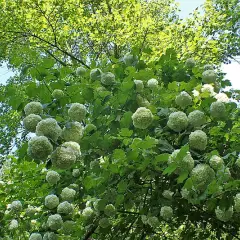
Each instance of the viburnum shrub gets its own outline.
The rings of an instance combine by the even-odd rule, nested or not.
[[[27,97],[22,116],[24,134],[21,145],[8,165],[3,168],[2,186],[5,197],[0,200],[6,205],[1,206],[5,236],[12,234],[16,237],[22,231],[22,239],[113,239],[149,239],[156,235],[158,240],[163,238],[162,231],[167,232],[170,240],[176,235],[181,236],[190,225],[207,227],[213,235],[220,227],[227,235],[239,226],[239,179],[240,175],[239,152],[239,110],[227,91],[230,101],[221,102],[211,94],[201,91],[206,82],[212,90],[216,81],[221,82],[224,92],[224,80],[218,76],[214,70],[204,70],[202,64],[193,59],[176,62],[168,70],[168,75],[176,74],[176,69],[186,77],[186,82],[171,78],[164,80],[164,61],[146,62],[134,53],[128,53],[114,64],[104,61],[89,69],[78,66],[67,69],[70,73],[63,78],[47,82],[49,97]],[[66,71],[60,68],[55,71]],[[29,209],[34,211],[28,215]]]

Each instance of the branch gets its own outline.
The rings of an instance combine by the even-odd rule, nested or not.
[[[62,65],[65,66],[67,66],[67,64],[59,59],[50,52],[49,50],[44,50],[58,62]]]
[[[83,240],[89,240],[89,236],[90,238],[93,233],[94,233],[98,226],[96,225],[94,225],[86,234],[83,238]]]

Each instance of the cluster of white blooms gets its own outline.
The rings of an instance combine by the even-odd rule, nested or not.
[[[185,65],[187,68],[193,68],[196,64],[195,60],[193,59],[195,58],[190,58],[186,60]]]
[[[194,97],[197,98],[199,98],[200,94],[200,92],[194,89],[192,92]]]
[[[169,115],[169,120],[168,118],[167,126],[171,129],[176,132],[180,132],[186,129],[188,125],[188,120],[187,116],[184,112],[178,111],[179,112],[174,112]]]
[[[196,189],[200,191],[204,191],[207,187],[215,178],[215,173],[214,171],[209,165],[205,164],[199,164],[194,168],[193,169],[191,173],[191,177],[193,184]]]
[[[51,170],[47,172],[46,176],[46,180],[50,185],[54,185],[57,184],[57,183],[60,179],[60,175],[56,172]]]
[[[207,137],[206,133],[201,130],[197,130],[193,132],[192,131],[190,135],[189,136],[189,142],[190,148],[203,151],[204,150],[206,149],[207,145]]]
[[[147,107],[151,104],[150,103],[147,99],[142,97],[142,96],[138,94],[136,97],[136,100],[139,107]]]
[[[217,100],[218,101],[228,103],[230,101],[228,97],[225,93],[219,93],[214,96]]]
[[[144,107],[139,107],[136,111],[132,116],[133,123],[134,127],[141,129],[147,129],[145,128],[149,127],[153,120],[153,116],[152,112],[148,109]]]
[[[199,127],[205,124],[206,123],[206,119],[205,115],[202,111],[196,110],[192,111],[194,112],[189,113],[188,118],[189,124],[192,126],[196,128],[197,127]]]
[[[57,213],[59,214],[63,214],[67,215],[72,213],[73,212],[73,208],[72,204],[66,201],[65,201],[61,203],[60,203],[57,208]]]
[[[69,202],[73,201],[76,194],[76,191],[73,189],[67,187],[63,189],[61,193],[61,197],[63,201],[69,201]]]
[[[87,207],[82,211],[82,215],[86,218],[90,218],[94,213],[93,209],[91,207]]]
[[[233,214],[233,207],[232,206],[228,208],[230,209],[225,210],[227,209],[223,210],[218,207],[215,209],[215,213],[218,220],[219,219],[221,221],[226,222],[230,220],[232,218]]]
[[[60,136],[62,131],[56,120],[52,118],[49,118],[42,120],[37,124],[36,129],[36,135],[39,136],[45,136],[50,139],[56,142],[59,137]]]
[[[178,95],[176,96],[175,100],[176,104],[182,108],[186,108],[188,106],[192,104],[192,98],[187,92],[183,91]]]
[[[216,155],[214,155],[210,158],[209,162],[210,166],[215,170],[217,170],[223,167],[224,166],[224,162],[222,158]]]
[[[207,94],[209,95],[207,96],[215,96],[216,94],[214,91],[214,87],[212,85],[208,84],[204,84],[201,89],[201,92]]]
[[[106,206],[104,210],[104,213],[108,216],[114,216],[116,212],[115,206],[111,204],[110,204],[106,205]]]
[[[229,168],[223,167],[225,168],[218,169],[217,173],[216,174],[217,177],[219,181],[223,182],[224,183],[230,180],[231,176],[231,173]]]
[[[28,206],[28,208],[26,210],[26,215],[30,217],[34,216],[37,211],[37,209],[36,208],[32,206]]]
[[[129,53],[127,53],[123,58],[123,62],[128,66],[132,66],[136,63],[137,59],[133,54]]]
[[[80,122],[85,119],[85,118],[87,111],[84,105],[79,103],[73,103],[68,111],[68,114],[71,120],[75,121]]]
[[[80,175],[80,170],[78,169],[73,169],[72,174],[73,177],[78,178]]]
[[[152,89],[153,89],[157,88],[158,84],[158,80],[153,78],[151,79],[149,79],[147,83],[147,86]]]
[[[108,218],[101,218],[99,221],[99,226],[102,228],[108,228],[111,224]]]
[[[43,240],[57,240],[58,238],[58,236],[53,232],[46,232],[43,237]]]
[[[76,228],[76,223],[74,221],[68,220],[64,222],[63,225],[62,230],[64,234],[72,234],[70,233],[74,232],[75,226]]]
[[[52,194],[45,197],[45,205],[48,209],[52,209],[56,208],[59,204],[59,199],[56,195]]]
[[[19,225],[17,220],[15,219],[11,220],[11,221],[9,225],[9,230],[13,230],[17,229]]]
[[[175,163],[177,165],[176,172],[176,173],[180,174],[182,171],[186,171],[190,172],[194,167],[194,161],[190,153],[191,152],[187,152],[186,157],[185,155],[183,159],[177,160],[177,156],[180,151],[181,150],[177,149],[171,154],[168,160],[168,165]]]
[[[160,215],[164,220],[168,220],[172,218],[173,216],[173,209],[169,206],[163,206],[165,207],[161,207]]]
[[[29,240],[42,240],[43,239],[40,233],[32,233],[29,238]]]
[[[150,217],[147,219],[147,223],[152,227],[155,228],[159,227],[160,223],[158,218],[154,216]]]
[[[34,159],[39,160],[43,160],[47,159],[47,157],[51,154],[53,150],[53,146],[52,145],[48,139],[47,137],[43,136],[36,136],[32,138],[31,138],[28,143],[28,149],[27,151],[29,156]]]
[[[144,85],[142,80],[134,80],[134,81],[136,88],[137,93],[138,92],[142,92],[144,88]]]
[[[53,98],[58,100],[64,97],[64,92],[63,91],[59,89],[56,89],[52,92],[52,96]]]
[[[76,75],[79,76],[84,76],[86,73],[86,69],[85,68],[81,66],[82,67],[78,67],[76,70]]]
[[[214,66],[210,64],[206,64],[204,67],[204,70],[214,70]]]
[[[36,130],[36,128],[37,124],[43,119],[38,115],[34,114],[30,114],[23,119],[23,124],[25,129],[30,132],[35,132]]]
[[[164,190],[162,194],[164,198],[171,200],[172,200],[172,197],[173,195],[175,193],[169,190]]]
[[[113,85],[115,82],[115,76],[114,74],[110,72],[105,72],[107,73],[102,73],[101,78],[101,82],[102,84],[107,86],[109,85]]]
[[[10,206],[11,210],[15,212],[20,212],[22,209],[22,203],[18,200],[14,201],[13,201]]]
[[[240,210],[240,193],[236,194],[236,195],[234,199],[234,203],[235,203],[234,207],[237,213],[238,212],[239,214]]]
[[[78,122],[70,122],[70,124],[69,122],[65,128],[64,126],[62,133],[62,137],[63,137],[65,141],[70,141],[79,142],[83,135],[83,129],[82,125]]]
[[[43,107],[41,103],[39,102],[32,102],[28,103],[24,108],[24,111],[26,115],[34,114],[39,115],[41,115],[43,111]]]
[[[181,194],[182,198],[187,199],[188,199],[189,195],[189,191],[185,188],[184,188],[181,190]]]
[[[96,69],[92,69],[90,73],[90,79],[93,81],[97,81],[101,79],[102,71],[98,68],[94,68]]]
[[[215,71],[213,70],[207,70],[205,71],[204,71],[202,75],[202,79],[204,83],[214,83],[216,80],[216,76],[217,78]]]
[[[77,159],[81,156],[80,146],[77,142],[69,141],[70,142],[66,142],[62,144],[63,147],[70,148],[74,153]]]
[[[71,167],[75,162],[76,160],[76,156],[74,152],[71,148],[60,146],[62,147],[57,147],[55,151],[51,154],[51,160],[54,166],[61,169],[67,169]]]
[[[48,218],[47,222],[47,226],[52,230],[57,230],[61,228],[63,224],[63,221],[61,215],[57,214],[53,214],[55,215],[50,215]]]
[[[217,102],[213,102],[210,107],[210,113],[213,118],[217,120],[222,120],[226,115],[226,109],[224,103],[219,101],[215,101]]]

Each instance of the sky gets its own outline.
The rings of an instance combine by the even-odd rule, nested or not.
[[[225,79],[229,79],[232,83],[232,87],[235,89],[240,89],[240,64],[236,62],[232,62],[234,63],[228,65],[224,64],[222,66],[222,70],[227,74]],[[204,0],[176,0],[180,5],[181,12],[179,14],[181,18],[184,18],[188,16],[191,12],[204,3]],[[15,75],[10,71],[12,70],[8,70],[6,64],[3,64],[3,66],[0,66],[0,83],[5,83],[6,81],[9,77]]]

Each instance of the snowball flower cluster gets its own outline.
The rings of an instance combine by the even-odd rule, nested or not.
[[[193,132],[192,131],[190,135],[189,136],[189,144],[191,149],[201,150],[202,151],[206,149],[207,145],[207,137],[206,133],[201,130],[197,130]]]
[[[215,209],[215,213],[218,220],[219,219],[221,221],[226,222],[230,220],[232,218],[233,214],[233,207],[231,206],[232,207],[228,207],[230,208],[226,210],[226,209],[223,210],[218,207]]]
[[[193,184],[196,189],[200,191],[204,191],[207,187],[215,178],[215,173],[214,171],[209,165],[205,164],[199,164],[194,168],[193,169],[191,173],[191,177]]]
[[[106,205],[106,206],[104,210],[104,213],[108,216],[114,216],[116,212],[115,206],[111,204],[110,204]]]
[[[80,122],[85,119],[85,118],[87,111],[84,105],[79,103],[73,103],[68,111],[68,114],[71,120],[75,121]]]
[[[224,93],[219,93],[215,95],[215,98],[218,99],[216,100],[224,103],[228,103],[229,101],[229,100],[228,96]]]
[[[209,162],[210,166],[215,170],[217,170],[223,167],[224,166],[224,162],[222,158],[216,155],[214,155],[210,158]]]
[[[172,218],[173,214],[173,209],[169,206],[163,206],[165,207],[161,207],[160,215],[164,220],[168,220]]]
[[[134,127],[141,129],[147,129],[145,128],[149,127],[153,120],[153,116],[150,110],[144,107],[139,107],[136,111],[132,116],[133,123]]]
[[[73,201],[76,194],[76,191],[73,189],[71,189],[67,187],[63,189],[61,193],[61,197],[63,201],[69,201],[69,202]]]
[[[70,142],[66,142],[61,145],[64,147],[66,147],[71,149],[74,153],[77,159],[78,158],[81,156],[80,147],[80,146],[77,142],[69,141]]]
[[[175,100],[176,104],[182,108],[186,108],[188,106],[192,104],[192,98],[187,92],[183,91],[178,95],[176,96]]]
[[[63,224],[63,221],[61,215],[57,214],[53,214],[55,215],[50,215],[48,218],[47,222],[47,226],[52,230],[57,230],[61,228]]]
[[[43,237],[43,240],[57,240],[58,238],[58,236],[53,232],[46,232]]]
[[[22,203],[18,200],[14,201],[13,201],[10,206],[11,210],[15,212],[20,212],[22,209]]]
[[[190,58],[186,60],[185,65],[187,68],[193,68],[196,64],[195,60],[192,58]]]
[[[66,214],[64,215],[71,214],[73,211],[73,207],[69,202],[65,201],[61,203],[60,203],[57,208],[57,213],[60,214]]]
[[[59,89],[56,89],[52,92],[52,96],[53,98],[58,100],[64,97],[64,92],[63,91]]]
[[[51,154],[51,160],[54,166],[61,169],[67,169],[71,167],[74,164],[76,160],[76,156],[72,148],[66,147],[60,146],[62,147],[57,147],[55,151]]]
[[[133,54],[129,53],[127,53],[123,58],[123,62],[128,66],[132,66],[136,63],[137,59]]]
[[[13,221],[12,219],[9,225],[9,230],[13,230],[17,229],[19,225],[17,220],[13,219]]]
[[[76,70],[76,75],[79,76],[84,76],[86,73],[86,69],[83,67],[78,67]]]
[[[29,240],[42,240],[42,237],[40,233],[32,233],[30,236]]]
[[[224,183],[230,180],[231,176],[231,173],[229,168],[223,167],[225,168],[218,169],[217,173],[216,173],[218,180]]]
[[[110,85],[113,85],[115,82],[115,76],[114,74],[110,72],[105,72],[107,73],[102,73],[101,78],[101,83],[104,85],[108,85],[106,86]]]
[[[79,142],[83,135],[83,129],[82,125],[78,122],[71,122],[67,124],[65,128],[64,126],[62,133],[62,137],[63,137],[65,141],[70,141]]]
[[[23,119],[23,124],[25,129],[30,132],[35,132],[36,130],[36,128],[37,124],[43,119],[38,115],[34,114],[30,114]]]
[[[42,120],[37,124],[36,129],[36,135],[39,136],[44,136],[50,139],[55,142],[56,142],[60,135],[61,135],[61,131],[62,131],[56,120],[52,118],[49,118]]]
[[[221,120],[224,119],[225,115],[226,117],[226,109],[224,103],[220,101],[215,101],[217,102],[213,102],[210,107],[210,113],[213,118],[217,120]]]
[[[204,71],[202,75],[202,79],[204,83],[214,83],[216,80],[216,76],[217,78],[215,71],[213,70],[207,70],[205,71]]]
[[[27,116],[31,114],[41,115],[43,111],[43,107],[41,103],[39,102],[32,102],[28,103],[24,108],[24,111]]]
[[[86,218],[90,218],[93,214],[94,212],[92,208],[91,207],[87,207],[82,211],[82,215]]]
[[[144,86],[143,81],[139,80],[134,80],[134,81],[136,88],[137,93],[138,92],[142,92],[144,88]]]
[[[215,96],[216,94],[214,91],[214,87],[212,85],[208,84],[204,84],[201,89],[201,92],[209,95],[210,96]]]
[[[74,231],[76,224],[74,221],[68,220],[64,222],[63,225],[62,230],[64,233],[65,234],[71,234],[73,231],[74,233]]]
[[[149,88],[154,89],[158,86],[158,80],[153,78],[149,80],[148,79],[147,85]]]
[[[90,73],[90,78],[92,81],[96,81],[101,79],[102,71],[98,68],[94,68],[96,69],[92,69]]]
[[[28,206],[28,208],[26,210],[26,215],[30,217],[34,216],[34,215],[37,211],[37,209],[36,208],[32,206]]]
[[[110,226],[111,224],[108,218],[103,218],[99,220],[99,226],[102,228],[106,228]]]
[[[200,92],[194,89],[192,92],[194,97],[199,98]]]
[[[56,172],[51,170],[47,172],[46,176],[46,180],[50,185],[54,185],[57,184],[57,183],[60,179],[60,175]]]
[[[59,199],[56,195],[52,194],[45,197],[45,205],[48,209],[52,209],[56,208],[59,204]]]
[[[188,125],[188,119],[185,113],[180,111],[176,112],[174,112],[169,115],[169,120],[168,118],[167,126],[171,129],[176,132],[180,132],[186,129]]]
[[[169,190],[164,190],[162,194],[164,198],[165,198],[169,200],[173,200],[172,199],[173,194],[175,193]]]
[[[189,191],[185,188],[184,188],[181,190],[181,194],[182,198],[187,199],[188,199],[189,195]]]
[[[236,195],[234,199],[234,203],[235,203],[234,207],[237,213],[238,212],[239,214],[240,210],[240,193],[236,194]]]
[[[207,64],[204,66],[204,70],[214,70],[214,69],[213,65],[209,64]]]
[[[159,219],[157,217],[153,216],[151,218],[150,216],[147,220],[147,222],[151,227],[156,228],[160,225]]]
[[[206,123],[206,119],[205,115],[202,111],[196,110],[192,111],[194,112],[189,113],[188,118],[189,124],[192,126],[196,128],[197,127],[199,127],[205,124]]]
[[[80,170],[78,169],[73,169],[72,174],[73,177],[78,178],[80,175]]]

